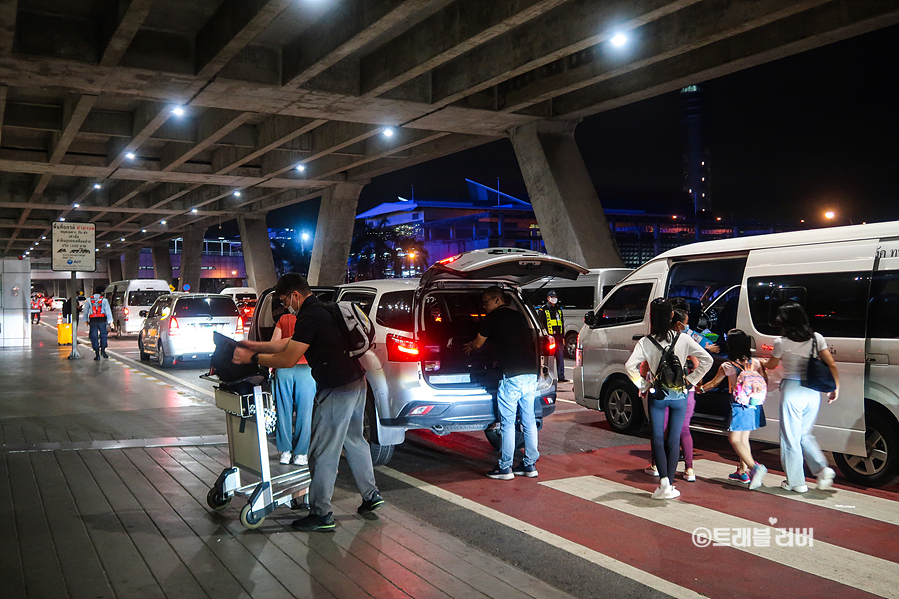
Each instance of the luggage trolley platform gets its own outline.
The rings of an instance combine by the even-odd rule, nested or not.
[[[248,501],[240,513],[240,520],[243,526],[250,529],[259,527],[266,516],[274,511],[277,506],[289,504],[294,508],[299,504],[295,498],[308,488],[311,480],[308,466],[298,467],[287,473],[272,477],[271,472],[266,429],[266,419],[274,414],[274,404],[267,377],[256,376],[236,384],[226,384],[214,376],[202,375],[200,378],[219,384],[215,388],[215,405],[225,412],[229,451],[231,467],[224,469],[207,495],[207,505],[217,511],[227,508],[235,494],[249,495]],[[249,472],[261,481],[241,486],[241,471]]]

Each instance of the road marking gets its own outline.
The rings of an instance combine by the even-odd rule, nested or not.
[[[606,569],[674,597],[696,599],[700,599],[704,596],[689,589],[672,583],[666,580],[562,537],[448,491],[387,467],[379,467],[378,471],[404,483],[469,510],[571,554],[594,563]]]
[[[899,526],[899,502],[847,490],[840,489],[835,491],[818,491],[812,488],[808,493],[800,494],[783,490],[774,479],[781,476],[767,475],[765,482],[772,486],[764,486],[757,490],[765,493],[782,497],[807,504],[865,517],[877,521]],[[728,476],[734,469],[734,465],[707,460],[695,460],[694,467],[698,477],[720,482],[722,481],[731,482]]]
[[[777,529],[769,526],[682,501],[654,501],[646,491],[594,476],[583,476],[542,482],[539,484],[648,521],[690,534],[698,528],[713,529],[768,529],[771,541],[770,547],[731,547],[767,560],[884,597],[897,597],[896,582],[899,578],[899,564],[815,539],[813,547],[781,547],[776,545]]]

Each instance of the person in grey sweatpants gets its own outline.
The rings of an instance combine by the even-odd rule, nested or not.
[[[310,514],[291,523],[293,528],[306,532],[328,532],[336,529],[330,506],[342,447],[363,500],[356,512],[366,519],[377,519],[373,512],[385,504],[375,483],[369,446],[363,436],[363,420],[366,397],[366,386],[363,370],[357,359],[349,357],[342,323],[337,322],[323,302],[312,293],[304,277],[296,273],[287,273],[278,280],[275,293],[289,312],[297,317],[293,337],[277,341],[259,342],[244,341],[235,349],[232,361],[239,364],[254,363],[277,368],[293,367],[305,354],[317,386],[312,413],[312,434],[309,453],[309,467],[312,479],[309,491]]]
[[[312,483],[309,490],[310,504],[312,513],[323,515],[331,512],[331,501],[342,448],[358,488],[363,497],[370,497],[378,493],[373,470],[369,445],[363,437],[363,422],[366,394],[366,387],[363,379],[338,388],[320,390],[316,394],[312,418],[312,436],[309,456],[312,467]]]

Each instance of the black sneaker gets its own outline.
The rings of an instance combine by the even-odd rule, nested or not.
[[[512,470],[513,476],[536,477],[539,475],[534,464],[526,466],[523,463],[517,466],[513,466]]]
[[[109,357],[105,349],[101,349],[100,354],[103,358],[108,359]]]
[[[364,500],[357,510],[357,512],[364,517],[371,514],[376,510],[382,507],[385,502],[380,493],[376,491],[369,500]]]
[[[511,468],[497,468],[492,470],[487,473],[487,476],[492,479],[503,480],[510,480],[514,479],[514,475]]]
[[[95,355],[94,361],[100,361],[100,355],[98,351]]]
[[[327,515],[321,516],[314,514],[310,514],[303,518],[299,518],[291,523],[292,528],[305,532],[333,532],[336,527],[331,511]]]

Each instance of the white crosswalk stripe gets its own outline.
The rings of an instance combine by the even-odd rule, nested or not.
[[[873,519],[877,521],[899,526],[899,502],[889,500],[847,490],[829,491],[817,491],[815,481],[809,481],[810,492],[803,494],[799,494],[781,489],[780,482],[785,478],[781,475],[770,474],[765,477],[764,484],[758,491],[782,497],[807,504]],[[695,460],[694,467],[697,477],[711,480],[733,482],[726,477],[735,470],[734,466],[709,460]]]
[[[827,579],[885,597],[899,597],[895,581],[899,580],[899,564],[814,539],[814,547],[778,547],[774,541],[779,533],[772,527],[679,500],[661,501],[652,499],[646,491],[594,476],[542,481],[540,484],[624,513],[691,534],[700,527],[710,530],[719,529],[770,529],[770,547],[732,547],[738,550]]]

